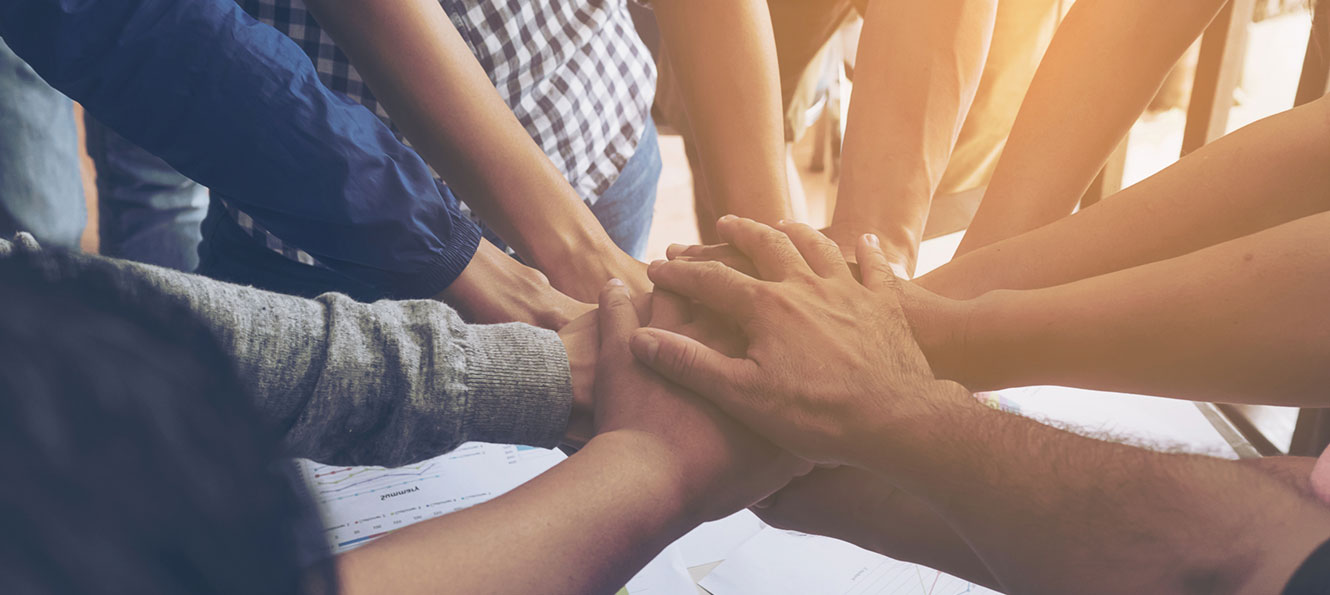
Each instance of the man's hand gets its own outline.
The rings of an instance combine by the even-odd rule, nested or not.
[[[436,298],[451,305],[470,322],[482,324],[512,322],[521,322],[554,330],[561,329],[571,321],[591,310],[593,306],[578,301],[556,290],[541,272],[521,264],[487,241],[482,240],[475,256],[460,276]]]
[[[601,293],[598,314],[601,339],[595,386],[595,425],[598,434],[615,433],[634,437],[644,463],[677,480],[680,497],[696,523],[719,518],[759,501],[787,483],[792,477],[806,472],[812,467],[746,430],[711,405],[648,370],[633,358],[628,345],[631,333],[640,328],[639,316],[624,284],[612,281]],[[716,335],[694,319],[682,297],[659,294],[652,295],[651,326],[698,336]]]
[[[804,224],[783,225],[784,232],[748,220],[726,217],[716,226],[722,238],[751,260],[762,281],[715,262],[655,262],[648,271],[657,288],[677,292],[735,319],[749,340],[745,358],[730,358],[695,340],[657,328],[635,332],[631,347],[639,359],[665,376],[713,400],[721,408],[794,454],[818,462],[857,464],[880,454],[883,438],[890,439],[891,428],[935,407],[934,399],[966,399],[957,385],[936,381],[901,309],[895,275],[873,236],[862,238],[857,251],[863,282],[856,281],[835,243]]]

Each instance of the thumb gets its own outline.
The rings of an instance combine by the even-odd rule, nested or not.
[[[757,377],[755,373],[756,364],[750,360],[731,358],[695,340],[679,334],[661,329],[645,328],[633,334],[630,344],[631,350],[638,360],[666,378],[713,401],[724,410],[741,417],[731,410],[747,408],[751,403],[744,395],[753,394],[751,390]]]
[[[601,354],[622,352],[627,346],[629,334],[641,326],[636,310],[625,284],[617,279],[613,279],[600,291],[597,318]]]

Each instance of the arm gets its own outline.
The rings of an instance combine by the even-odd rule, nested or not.
[[[766,283],[715,263],[674,261],[653,266],[649,274],[658,286],[689,288],[689,296],[736,316],[750,343],[744,358],[730,358],[694,340],[653,329],[637,332],[631,345],[637,357],[668,377],[693,388],[756,431],[808,460],[856,466],[888,478],[930,505],[968,542],[1004,589],[1015,592],[1278,593],[1305,557],[1330,534],[1330,511],[1297,486],[1244,464],[1195,456],[1154,453],[1127,446],[1096,441],[983,407],[957,384],[936,380],[911,335],[886,255],[867,237],[857,248],[864,281],[855,281],[834,243],[803,225],[784,226],[788,235],[754,224],[729,220],[719,232],[752,259]]]
[[[621,283],[602,292],[598,317],[601,349],[597,369],[596,427],[601,433],[583,449],[542,476],[488,503],[409,527],[340,557],[341,585],[350,593],[435,593],[443,584],[452,592],[612,593],[661,549],[700,522],[725,516],[766,496],[807,466],[738,427],[709,405],[651,374],[633,361],[627,345],[630,332],[639,326],[637,313]],[[682,301],[658,295],[652,296],[652,325],[692,334],[694,328]]]
[[[1182,256],[1046,289],[992,292],[967,304],[958,315],[920,319],[920,337],[939,376],[959,381],[974,389],[1051,384],[1215,401],[1314,406],[1321,402],[1330,376],[1324,361],[1330,352],[1330,314],[1324,306],[1330,269],[1330,254],[1322,248],[1330,231],[1330,213],[1321,213]],[[951,334],[950,345],[935,344],[931,337],[939,336],[929,323],[964,327]]]
[[[1158,91],[1169,71],[1227,1],[1219,0],[1162,3],[1145,0],[1094,0],[1075,3],[1061,24],[1033,80],[987,191],[958,251],[959,255],[1039,227],[1069,215],[1108,157]]]
[[[666,53],[681,85],[682,98],[703,171],[695,173],[704,177],[710,196],[715,197],[719,211],[716,215],[734,214],[770,223],[792,216],[786,172],[780,81],[770,15],[764,1],[717,2],[710,0],[656,0],[653,5]]]
[[[919,285],[957,300],[977,296],[994,289],[1027,289],[1049,287],[1180,255],[1330,209],[1330,171],[1324,165],[1330,158],[1330,97],[1266,118],[1207,145],[1154,176],[1120,192],[1112,199],[1046,226],[971,252],[918,279]]]
[[[101,0],[73,3],[50,0],[17,0],[0,7],[0,36],[54,87],[82,103],[98,119],[253,216],[264,227],[334,269],[399,297],[430,297],[445,289],[466,267],[479,241],[479,230],[442,198],[426,165],[367,110],[331,92],[320,83],[308,58],[286,36],[247,17],[234,2],[219,0],[116,2]]]
[[[332,464],[396,466],[442,454],[467,441],[528,444],[549,447],[557,445],[578,416],[589,415],[591,372],[587,360],[595,362],[595,327],[568,330],[560,335],[520,324],[468,326],[449,307],[431,300],[361,303],[333,293],[311,300],[262,291],[156,267],[86,255],[42,257],[29,235],[14,244],[0,240],[0,257],[16,258],[14,247],[56,278],[104,279],[113,288],[107,300],[131,300],[146,293],[183,306],[208,328],[224,352],[229,355],[247,392],[253,395],[263,419],[282,433],[290,454]]]
[[[856,238],[863,233],[876,233],[903,277],[912,275],[933,194],[938,186],[979,84],[992,32],[996,2],[991,0],[954,0],[927,2],[904,0],[873,0],[867,9],[858,55],[854,95],[850,105],[843,160],[844,166],[831,228],[827,232],[851,254]]]
[[[403,132],[466,202],[521,256],[547,275],[555,287],[580,300],[593,301],[597,289],[613,276],[629,280],[638,290],[647,290],[640,264],[616,247],[584,203],[506,105],[436,0],[366,0],[356,1],[307,0],[307,5],[321,24],[354,63]]]

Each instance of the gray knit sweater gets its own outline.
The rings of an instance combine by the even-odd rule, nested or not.
[[[74,266],[59,269],[69,276],[96,266],[118,277],[128,292],[161,296],[192,311],[233,359],[240,379],[266,421],[283,431],[290,455],[332,464],[397,466],[443,454],[466,440],[551,447],[558,443],[567,425],[572,399],[570,372],[564,347],[555,333],[522,324],[468,325],[447,305],[431,300],[360,303],[338,294],[327,294],[312,300],[282,295],[146,265],[87,255],[69,254]],[[22,233],[11,242],[0,239],[0,258],[41,250],[31,236]]]

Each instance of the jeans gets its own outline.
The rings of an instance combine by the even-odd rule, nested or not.
[[[329,292],[339,292],[359,301],[370,302],[387,297],[384,291],[332,270],[301,264],[269,249],[242,229],[218,201],[213,201],[203,225],[203,241],[199,249],[200,261],[198,272],[215,279],[253,286],[272,291],[311,298]],[[621,249],[638,259],[644,254],[652,220],[657,184],[661,170],[661,162],[655,126],[649,119],[637,149],[621,171],[620,176],[591,208],[611,238]],[[444,199],[456,200],[450,189],[443,188]]]
[[[0,40],[0,233],[7,237],[17,231],[30,231],[44,246],[78,249],[87,217],[79,160],[77,131],[71,100],[47,85]],[[88,153],[96,166],[99,210],[100,252],[105,255],[190,271],[197,267],[200,227],[207,205],[207,191],[166,164],[88,117],[85,121]]]
[[[0,39],[0,236],[9,237],[18,231],[29,231],[46,247],[78,249],[86,218],[86,209],[79,164],[77,130],[70,100],[47,84]]]
[[[648,120],[635,152],[622,169],[619,177],[590,208],[610,237],[620,249],[639,260],[644,257],[654,213],[657,188],[662,166],[656,127],[652,121]]]
[[[207,211],[209,198],[207,189],[179,173],[159,158],[133,144],[89,116],[85,120],[87,151],[96,166],[99,213],[100,252],[105,255],[186,271],[194,271],[198,266],[198,247],[202,238],[201,225]]]

